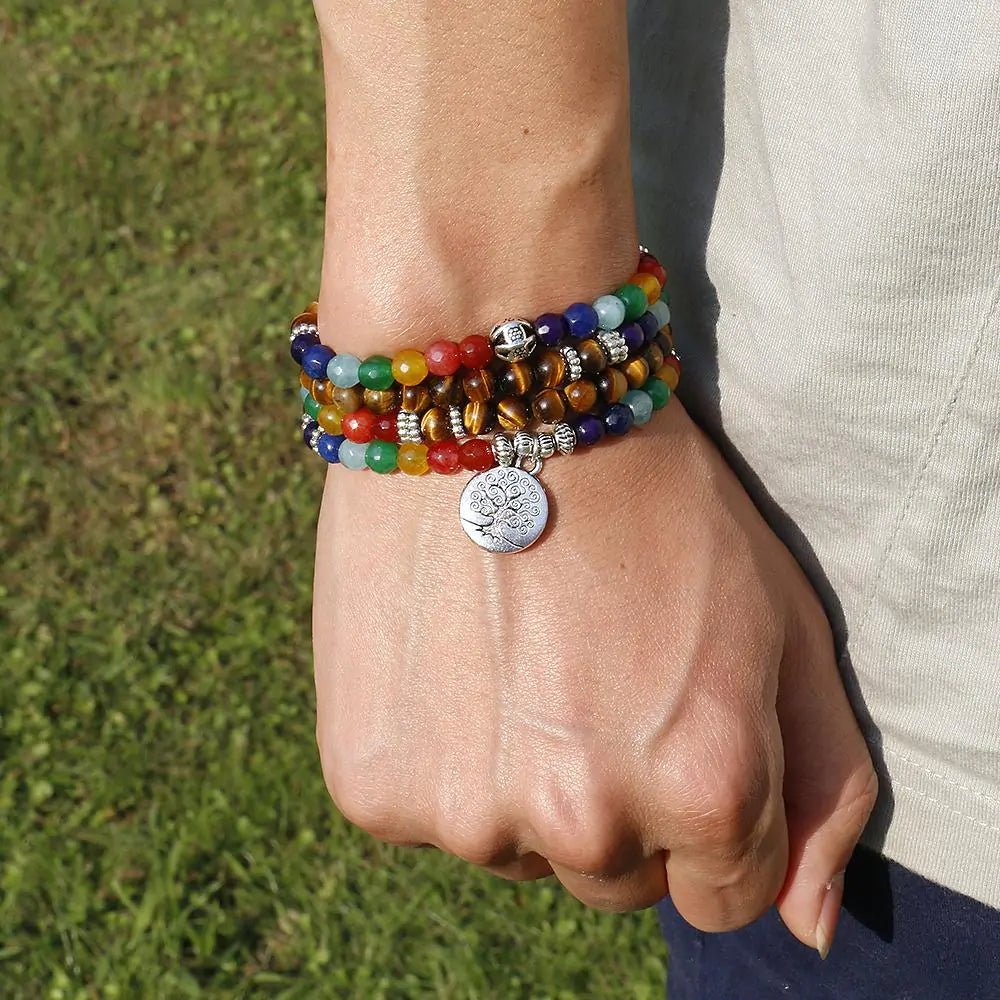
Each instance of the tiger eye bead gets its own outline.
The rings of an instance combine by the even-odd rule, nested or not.
[[[378,415],[383,415],[400,408],[400,391],[395,389],[383,390],[369,390],[364,391],[364,403],[367,408]]]
[[[628,381],[625,376],[618,368],[610,367],[596,379],[596,385],[606,403],[611,404],[619,402],[629,388]]]
[[[663,350],[665,358],[675,347],[672,327],[668,325],[661,330],[653,341]]]
[[[484,402],[470,402],[464,408],[463,417],[466,429],[470,435],[477,436],[484,434],[491,430],[495,424],[495,415],[491,406]]]
[[[622,366],[622,371],[626,378],[630,389],[640,389],[649,377],[649,366],[643,358],[639,357],[631,360]]]
[[[447,409],[441,407],[431,407],[423,416],[421,423],[421,432],[424,439],[433,443],[441,442],[452,437],[451,426]]]
[[[507,432],[512,433],[522,430],[530,423],[531,415],[527,403],[522,399],[511,397],[507,397],[497,402],[497,417],[501,427]]]
[[[344,387],[335,386],[332,391],[331,404],[336,406],[343,413],[354,413],[363,406],[363,392],[358,386]]]
[[[650,374],[655,374],[661,369],[664,363],[664,353],[655,343],[651,343],[646,348],[642,356],[649,368]]]
[[[534,397],[532,404],[533,413],[541,423],[554,424],[563,420],[566,412],[566,405],[559,391],[552,389],[545,389]]]
[[[463,386],[466,398],[470,402],[488,402],[493,396],[495,389],[494,377],[487,369],[478,369],[465,374],[463,381]]]
[[[562,354],[554,350],[545,350],[538,358],[535,365],[535,375],[537,383],[540,388],[555,388],[562,384],[566,375],[566,364]]]
[[[663,366],[660,371],[659,376],[667,385],[671,391],[675,391],[679,383],[681,372],[681,366],[679,361],[673,354],[666,358]]]
[[[329,434],[338,435],[342,434],[342,425],[343,413],[333,405],[327,405],[320,408],[316,417],[321,428]]]
[[[312,393],[315,399],[322,405],[331,405],[334,401],[334,392],[336,388],[329,380],[323,379],[316,379],[313,384]]]
[[[427,387],[423,385],[407,386],[403,388],[400,395],[401,399],[401,409],[407,412],[414,413],[419,415],[425,413],[433,404]]]
[[[525,396],[531,391],[533,382],[533,372],[529,363],[525,361],[519,361],[505,366],[497,375],[495,379],[495,389],[499,395]]]
[[[572,411],[579,414],[588,413],[596,407],[598,400],[597,388],[593,381],[582,379],[568,384],[563,391],[567,402]]]
[[[608,364],[607,356],[601,345],[596,340],[588,339],[579,343],[577,347],[584,373],[597,374],[605,370]]]
[[[313,383],[316,381],[303,370],[300,373],[299,378],[301,386],[312,392]]]
[[[431,400],[435,406],[447,407],[451,405],[457,405],[463,401],[462,381],[458,376],[448,376],[430,379],[427,384]]]

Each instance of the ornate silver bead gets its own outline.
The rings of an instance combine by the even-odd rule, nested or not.
[[[324,432],[319,427],[310,435],[309,447],[316,452],[318,441]]]
[[[421,438],[420,425],[419,418],[416,414],[405,411],[399,411],[396,418],[397,426],[397,433],[401,443],[421,443]]]
[[[290,344],[299,334],[308,333],[318,335],[318,327],[315,323],[301,322],[294,324],[290,329],[289,340]]]
[[[539,458],[546,459],[551,457],[557,452],[557,442],[553,433],[543,432],[538,435]]]
[[[529,458],[536,457],[538,452],[538,442],[534,435],[525,431],[519,431],[514,435],[513,444],[514,451],[519,458]]]
[[[602,331],[596,338],[604,350],[610,364],[620,364],[628,359],[628,346],[623,336],[617,331]]]
[[[456,405],[451,405],[448,410],[450,426],[453,436],[457,439],[467,436],[461,408]]]
[[[314,419],[307,413],[303,412],[300,419],[301,427],[304,431],[305,427]]]
[[[516,457],[513,445],[508,437],[503,434],[496,434],[493,439],[493,452],[499,466],[506,467],[512,466]]]
[[[494,327],[490,335],[490,342],[496,354],[501,360],[510,363],[526,359],[532,355],[536,348],[538,340],[536,330],[527,320],[511,319],[503,322]]]
[[[576,442],[576,433],[570,425],[564,422],[560,422],[555,425],[553,429],[553,433],[557,447],[560,453],[564,455],[569,455],[575,450]]]
[[[565,345],[560,348],[560,352],[565,360],[568,376],[567,381],[572,382],[577,381],[583,377],[583,368],[580,356],[576,349],[570,345]]]

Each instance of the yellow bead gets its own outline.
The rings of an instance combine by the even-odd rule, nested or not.
[[[428,372],[426,361],[422,352],[412,349],[402,351],[396,355],[392,362],[392,375],[400,385],[407,386],[418,385],[426,379]]]
[[[428,450],[426,445],[414,443],[404,443],[399,446],[397,460],[399,469],[405,474],[412,476],[419,476],[428,472],[429,467],[427,458]]]
[[[640,288],[646,293],[647,299],[649,304],[656,302],[660,297],[662,289],[661,285],[654,275],[645,273],[636,273],[628,280],[628,284],[634,285]]]
[[[338,435],[342,434],[342,421],[343,415],[341,411],[334,406],[330,405],[326,405],[321,407],[317,416],[317,420],[321,428],[329,434]]]

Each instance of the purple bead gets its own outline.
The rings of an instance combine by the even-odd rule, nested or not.
[[[579,339],[587,338],[593,336],[599,326],[599,316],[590,303],[579,302],[571,305],[565,310],[563,315],[572,336]]]
[[[605,434],[605,428],[601,419],[593,415],[584,415],[575,420],[575,429],[578,443],[587,446],[592,446],[599,442]]]
[[[343,435],[332,435],[324,432],[317,441],[317,453],[330,464],[337,464],[340,462],[339,453],[339,449],[345,438]]]
[[[318,423],[314,420],[311,420],[303,426],[302,433],[302,437],[304,442],[307,446],[311,446],[312,437],[314,433],[319,427]]]
[[[292,340],[290,346],[290,352],[292,357],[296,363],[301,364],[306,351],[311,347],[319,344],[319,339],[317,335],[313,333],[302,333],[295,336]]]
[[[538,317],[534,324],[542,344],[548,347],[558,346],[568,335],[568,327],[563,317],[558,314],[548,313]]]
[[[628,348],[630,356],[637,354],[643,347],[646,340],[644,332],[641,326],[638,322],[632,322],[624,325],[620,330]]]
[[[634,422],[634,416],[632,410],[626,405],[616,402],[608,407],[604,415],[604,422],[607,432],[614,435],[624,435],[630,430]]]
[[[647,311],[637,321],[643,332],[646,343],[652,342],[659,330],[659,323],[655,315],[651,312]]]
[[[305,351],[301,363],[303,369],[309,377],[316,379],[321,378],[326,378],[326,369],[329,362],[334,356],[334,350],[322,344],[316,344]]]

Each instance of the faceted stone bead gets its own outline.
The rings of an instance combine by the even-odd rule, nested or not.
[[[495,390],[497,394],[504,395],[525,396],[531,391],[533,382],[533,373],[531,365],[525,361],[520,361],[505,366],[498,372],[495,378]]]
[[[387,474],[396,470],[398,466],[397,460],[398,452],[398,446],[394,443],[386,441],[375,440],[368,445],[365,458],[367,466],[375,472],[381,474]]]
[[[554,389],[546,389],[535,396],[532,402],[532,408],[535,416],[541,423],[554,424],[563,420],[566,412],[566,404],[559,391]]]
[[[310,420],[303,426],[302,433],[302,439],[307,446],[311,445],[312,436],[319,427],[318,423],[314,420]]]
[[[567,402],[571,410],[579,414],[585,414],[595,408],[598,402],[598,393],[595,385],[591,380],[581,379],[566,386],[563,391]]]
[[[585,415],[574,421],[578,444],[591,446],[599,442],[605,436],[605,427],[602,419],[593,415]]]
[[[368,444],[364,443],[357,443],[345,438],[340,446],[339,453],[340,463],[346,468],[357,471],[367,469],[366,456]]]
[[[388,357],[380,355],[373,355],[361,363],[358,372],[358,378],[361,385],[367,389],[383,390],[391,388],[395,380],[392,369],[392,362]]]
[[[426,445],[414,443],[404,443],[399,446],[397,457],[397,463],[399,468],[404,474],[412,476],[420,476],[425,474],[429,471],[428,458],[428,449]]]
[[[345,414],[342,420],[342,430],[345,437],[354,443],[365,444],[371,441],[374,431],[376,416],[367,409],[361,409],[352,413]]]
[[[295,336],[290,343],[290,352],[293,359],[296,363],[301,364],[306,351],[319,343],[319,339],[317,335],[312,333],[302,333]]]
[[[459,446],[455,439],[437,443],[429,448],[427,457],[429,466],[437,473],[444,474],[450,474],[458,471],[460,467]]]
[[[459,346],[462,362],[465,367],[471,369],[481,369],[486,367],[493,358],[493,350],[487,337],[479,335],[470,335],[462,340]]]
[[[658,328],[661,329],[669,323],[671,318],[669,307],[662,298],[649,307],[649,311],[654,315],[658,324]]]
[[[335,387],[332,392],[331,404],[334,405],[344,413],[350,413],[359,410],[363,404],[363,395],[362,391],[358,386],[348,387]]]
[[[612,404],[617,403],[628,390],[629,386],[626,377],[618,368],[610,367],[597,378],[595,383],[605,402]]]
[[[317,419],[322,405],[310,395],[310,396],[303,400],[303,411],[315,420]]]
[[[463,379],[456,375],[441,377],[436,377],[428,380],[427,386],[433,405],[447,407],[451,405],[457,405],[464,402]]]
[[[373,438],[377,440],[398,443],[397,415],[396,411],[390,413],[378,416],[374,424],[373,431]]]
[[[524,400],[512,397],[505,397],[498,402],[496,408],[498,421],[503,430],[512,433],[524,429],[530,422],[531,417],[529,407]]]
[[[645,344],[645,336],[641,327],[638,322],[633,322],[624,324],[620,332],[628,348],[630,356],[634,356],[642,349]]]
[[[628,382],[629,388],[634,389],[640,389],[649,377],[649,366],[642,357],[631,359],[622,366],[622,371]]]
[[[566,365],[565,360],[560,352],[553,350],[546,350],[541,353],[535,362],[535,376],[537,384],[540,388],[553,388],[561,386],[566,376]]]
[[[661,349],[655,343],[651,343],[646,348],[642,355],[648,366],[651,375],[656,374],[662,367],[664,363],[664,355]]]
[[[640,389],[633,389],[626,393],[622,401],[632,412],[635,425],[641,426],[649,422],[653,413],[653,402],[649,394]]]
[[[629,283],[622,286],[613,293],[622,300],[626,309],[626,322],[637,320],[647,309],[648,303],[645,292],[637,286]]]
[[[493,397],[495,389],[494,378],[486,368],[468,372],[464,377],[463,382],[464,393],[469,402],[487,402]]]
[[[599,319],[598,314],[591,304],[583,302],[577,302],[568,307],[563,314],[571,336],[580,339],[592,337],[598,328]]]
[[[604,416],[604,422],[607,432],[614,435],[624,435],[630,430],[634,423],[634,416],[632,410],[622,403],[613,403],[606,409]]]
[[[361,362],[356,356],[349,354],[338,354],[327,364],[327,377],[337,386],[349,388],[358,384],[359,369]]]
[[[432,405],[431,394],[425,385],[404,387],[401,392],[401,409],[409,413],[424,414]]]
[[[452,437],[452,431],[448,411],[441,407],[432,407],[423,416],[421,420],[421,432],[424,439],[433,442],[440,442]]]
[[[463,468],[475,472],[481,472],[491,468],[496,464],[495,457],[491,445],[486,439],[472,438],[459,445],[459,460]]]
[[[680,381],[681,367],[679,360],[672,354],[665,358],[664,364],[660,371],[659,376],[667,385],[671,391],[675,391]]]
[[[320,436],[317,442],[316,450],[319,455],[330,464],[339,464],[340,460],[339,453],[340,447],[345,439],[342,435],[334,435],[329,433],[325,433]]]
[[[409,349],[400,352],[393,359],[391,368],[394,379],[401,385],[416,385],[424,381],[428,374],[429,370],[424,354],[418,350]]]
[[[333,350],[325,345],[321,344],[316,344],[305,351],[301,362],[303,370],[312,378],[325,378],[327,366],[334,355]]]
[[[651,397],[654,411],[661,409],[669,402],[671,391],[669,387],[662,379],[655,377],[651,377],[642,389]]]
[[[585,339],[576,346],[584,373],[595,375],[605,370],[608,365],[608,358],[603,348],[598,341],[591,339]]]
[[[599,328],[606,331],[617,330],[625,321],[625,305],[616,295],[604,295],[595,300],[593,307],[598,317]]]
[[[647,343],[651,342],[659,330],[660,325],[655,314],[647,310],[636,322],[637,322],[642,330]]]
[[[672,327],[669,323],[667,326],[660,330],[654,342],[662,349],[666,358],[674,349],[675,345]]]
[[[553,313],[546,313],[536,319],[535,326],[541,344],[548,347],[555,347],[568,337],[569,333],[568,325],[562,315]]]
[[[329,405],[333,403],[336,388],[328,379],[316,379],[313,383],[312,393],[315,399],[322,405]]]
[[[311,392],[313,383],[315,380],[304,371],[300,371],[299,377],[300,385]]]
[[[652,274],[646,273],[636,273],[629,279],[629,283],[641,288],[645,292],[647,300],[647,305],[654,303],[659,299],[661,292],[661,284]]]
[[[495,415],[491,406],[484,402],[471,402],[466,405],[463,413],[464,423],[469,435],[482,435],[491,430],[495,424]]]
[[[438,376],[447,376],[455,374],[463,364],[458,343],[446,340],[439,340],[431,344],[424,353],[425,360],[429,373]]]
[[[653,275],[662,287],[666,283],[667,275],[666,271],[652,255],[645,254],[640,257],[639,265],[637,271],[641,273],[647,273]]]
[[[376,390],[368,389],[364,392],[364,405],[375,414],[382,415],[399,409],[401,393],[399,389]]]
[[[330,435],[338,435],[342,434],[342,423],[343,415],[339,409],[331,405],[327,405],[320,408],[316,418],[321,428]]]

